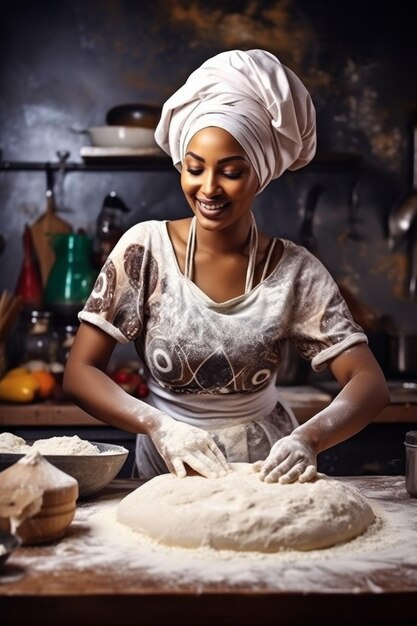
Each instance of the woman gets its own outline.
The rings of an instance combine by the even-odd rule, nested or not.
[[[165,105],[154,137],[181,172],[181,187],[194,215],[192,219],[144,222],[129,229],[112,251],[79,318],[81,322],[65,371],[64,388],[85,411],[111,425],[138,434],[136,460],[141,479],[169,471],[183,478],[189,467],[207,477],[219,477],[228,471],[230,462],[253,462],[261,480],[269,482],[309,481],[316,476],[317,454],[355,434],[374,418],[389,401],[387,385],[361,328],[354,322],[336,284],[320,262],[305,249],[289,241],[259,233],[251,210],[256,195],[287,169],[301,168],[313,158],[316,146],[315,113],[310,96],[299,79],[267,51],[232,51],[219,54],[199,67]],[[343,388],[330,405],[301,426],[290,411],[279,399],[275,379],[284,343],[289,338],[316,371],[327,366]],[[133,342],[148,371],[149,403],[126,394],[105,372],[116,343]]]

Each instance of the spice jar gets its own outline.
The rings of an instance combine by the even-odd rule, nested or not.
[[[60,343],[59,347],[57,361],[63,365],[65,365],[70,351],[75,338],[75,336],[79,326],[77,325],[66,325],[61,333]]]
[[[28,311],[22,311],[19,323],[17,328],[16,339],[18,346],[19,362],[23,363],[34,360],[50,363],[56,361],[58,349],[58,335],[52,326],[53,318],[51,312],[42,310],[30,310]]]
[[[102,208],[98,216],[96,226],[96,234],[94,244],[94,262],[97,269],[100,269],[104,264],[109,254],[124,232],[125,228],[123,222],[123,213],[126,213],[130,210],[116,192],[112,191],[105,198],[103,202]]]
[[[405,434],[406,460],[406,467],[405,484],[407,492],[413,497],[417,497],[417,431],[410,431]]]

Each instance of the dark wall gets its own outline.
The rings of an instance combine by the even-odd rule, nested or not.
[[[0,43],[0,145],[4,160],[56,161],[57,150],[69,150],[71,161],[80,161],[79,149],[88,143],[86,136],[73,131],[104,124],[106,113],[112,106],[126,102],[162,103],[205,58],[229,48],[265,47],[300,75],[310,90],[317,110],[319,153],[315,163],[298,172],[285,174],[268,188],[257,201],[256,212],[258,223],[273,234],[300,240],[300,227],[310,189],[318,183],[322,189],[315,211],[313,249],[349,293],[400,328],[417,333],[417,303],[407,295],[408,245],[406,241],[393,251],[388,249],[387,222],[394,205],[411,187],[411,115],[417,103],[417,82],[415,78],[417,39],[411,14],[412,2],[399,0],[394,7],[376,1],[290,0],[205,1],[157,0],[148,3],[131,0],[47,1],[15,1],[3,9]],[[62,188],[56,188],[59,213],[76,227],[92,233],[104,196],[113,188],[132,209],[126,224],[150,218],[171,219],[189,214],[178,183],[175,170],[162,172],[111,172],[66,173]],[[1,172],[0,227],[7,246],[1,257],[0,289],[14,289],[22,257],[21,236],[25,222],[32,223],[45,208],[45,176],[38,172]],[[352,231],[351,197],[354,184],[356,197],[355,220],[358,232]]]

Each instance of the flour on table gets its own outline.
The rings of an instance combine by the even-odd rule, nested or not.
[[[285,484],[262,482],[249,463],[231,464],[232,471],[222,478],[210,479],[197,475],[180,479],[171,474],[157,476],[128,495],[118,504],[117,513],[118,521],[164,545],[191,548],[209,547],[218,550],[228,550],[248,552],[275,552],[288,549],[306,551],[330,547],[350,540],[363,533],[375,519],[374,513],[367,501],[357,490],[342,482],[325,476],[312,482]]]
[[[404,592],[415,590],[417,583],[417,499],[410,498],[405,489],[404,476],[392,477],[374,477],[337,478],[359,489],[373,508],[376,518],[364,533],[349,541],[328,548],[308,551],[286,550],[270,553],[215,550],[208,547],[188,549],[163,545],[117,521],[116,514],[119,503],[130,491],[127,483],[110,496],[104,495],[78,503],[74,521],[67,534],[48,552],[47,558],[36,549],[14,551],[9,562],[27,572],[65,572],[70,586],[72,580],[86,579],[90,574],[107,589],[110,578],[113,592],[124,594],[142,587],[150,589],[157,588],[168,594],[184,593],[198,596],[202,593],[269,593],[284,592],[343,594],[353,597],[363,592],[376,596],[386,591],[388,581]]]
[[[37,451],[44,455],[93,455],[106,454],[106,452],[101,453],[98,447],[90,442],[82,439],[78,435],[70,436],[53,437],[34,441],[32,445],[28,445],[25,440],[7,432],[0,434],[0,453],[8,453],[25,454],[33,450]]]

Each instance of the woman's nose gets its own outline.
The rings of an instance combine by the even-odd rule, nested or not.
[[[202,182],[201,190],[207,197],[215,195],[221,193],[221,189],[216,175],[208,173],[206,173]]]

